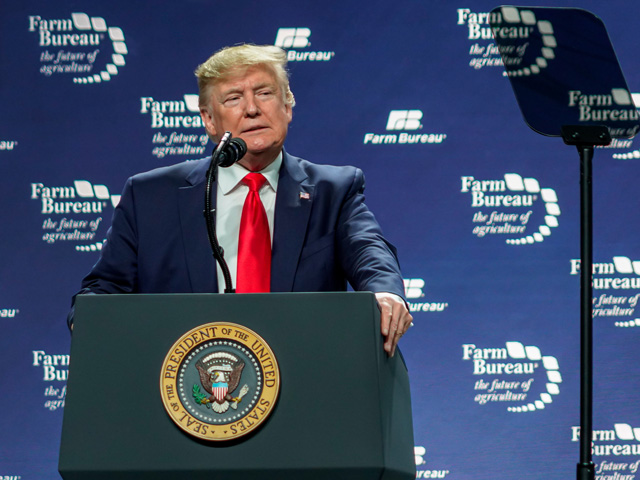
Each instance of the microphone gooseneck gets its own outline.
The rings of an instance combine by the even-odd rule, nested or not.
[[[245,154],[247,150],[246,143],[240,138],[231,138],[231,132],[225,132],[213,152],[210,165],[207,171],[206,178],[204,214],[206,222],[208,236],[213,255],[217,263],[220,265],[224,279],[225,285],[224,293],[235,293],[232,283],[231,277],[228,266],[224,258],[224,250],[220,247],[215,230],[214,211],[212,208],[212,187],[216,178],[218,165],[224,168],[231,166],[242,158]]]

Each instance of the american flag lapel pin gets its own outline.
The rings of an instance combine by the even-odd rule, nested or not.
[[[307,192],[300,192],[299,194],[299,198],[301,199],[308,200],[310,199],[310,194]]]

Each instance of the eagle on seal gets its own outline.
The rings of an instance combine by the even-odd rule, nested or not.
[[[231,395],[237,388],[239,384],[245,363],[235,355],[228,352],[220,351],[207,355],[196,362],[196,367],[198,370],[201,383],[206,392],[211,395],[207,398],[202,400],[201,403],[210,404],[211,408],[218,413],[224,413],[230,408],[236,409],[238,404],[241,400],[248,390],[248,386],[244,385],[241,390],[239,396],[235,397]]]

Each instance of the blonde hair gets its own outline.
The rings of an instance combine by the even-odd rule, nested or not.
[[[281,88],[285,103],[293,107],[296,99],[290,89],[288,74],[286,68],[287,60],[285,51],[278,47],[271,45],[264,45],[243,44],[235,46],[223,48],[215,53],[194,71],[198,81],[200,107],[208,105],[210,88],[218,81],[229,77],[234,69],[262,65],[272,70]]]

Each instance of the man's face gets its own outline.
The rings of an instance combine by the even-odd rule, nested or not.
[[[292,116],[291,106],[284,103],[282,90],[271,70],[264,66],[253,66],[232,71],[228,78],[217,82],[210,88],[209,104],[205,107],[201,107],[201,115],[208,134],[218,141],[225,131],[230,131],[234,137],[240,137],[247,143],[247,153],[240,163],[251,170],[260,170],[275,160],[282,148]]]

